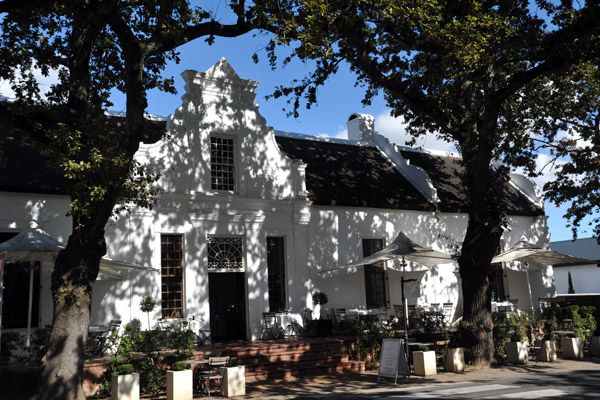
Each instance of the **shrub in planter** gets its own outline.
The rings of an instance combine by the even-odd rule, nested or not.
[[[121,364],[115,368],[115,374],[112,375],[112,400],[139,400],[140,389],[139,386],[139,374],[134,372],[134,368],[132,364]]]
[[[193,371],[188,368],[188,364],[184,362],[178,361],[173,363],[167,372],[166,381],[166,394],[167,400],[184,399],[192,399],[193,395]]]

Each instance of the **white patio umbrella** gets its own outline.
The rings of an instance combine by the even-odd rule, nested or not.
[[[429,268],[441,264],[451,263],[453,259],[451,255],[441,252],[426,248],[416,243],[409,238],[401,231],[391,244],[381,250],[361,259],[352,262],[343,266],[325,270],[318,272],[321,273],[344,269],[350,269],[365,265],[369,265],[400,258],[402,259],[401,270],[392,265],[390,268],[405,272],[406,260],[411,261]],[[404,298],[404,283],[413,281],[413,279],[407,280],[402,276],[402,297],[404,312],[405,322],[405,341],[406,351],[408,355],[408,308],[406,298]]]
[[[37,222],[32,221],[29,228],[22,231],[14,237],[0,244],[0,252],[7,251],[6,263],[25,262],[53,262],[61,249],[65,248],[59,242],[37,226]],[[129,268],[141,270],[148,270],[157,271],[151,268],[139,265],[112,260],[108,258],[104,257],[100,260],[100,266],[99,271],[112,277],[118,279],[122,279],[118,274],[119,270]],[[31,324],[33,291],[34,273],[34,267],[30,267],[28,311],[26,345],[30,346]]]
[[[401,231],[391,244],[379,251],[368,256],[345,265],[320,271],[320,273],[344,269],[351,269],[359,266],[375,264],[384,261],[402,258],[403,262],[406,260],[418,263],[427,267],[432,267],[441,264],[449,263],[453,261],[452,256],[448,254],[420,246],[409,238]],[[391,267],[393,270],[398,268]]]
[[[595,264],[594,261],[572,256],[558,252],[541,248],[530,243],[522,236],[519,241],[505,252],[496,256],[492,259],[492,263],[498,263],[503,262],[508,268],[518,271],[524,271],[526,274],[530,303],[533,309],[533,304],[531,288],[529,277],[529,270],[540,270],[544,267],[551,265],[588,264]],[[521,262],[521,266],[510,263],[514,261]]]

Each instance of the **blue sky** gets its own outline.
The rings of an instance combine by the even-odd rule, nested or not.
[[[339,73],[328,82],[319,92],[319,103],[308,109],[301,109],[299,118],[287,117],[283,108],[287,106],[285,98],[265,100],[265,96],[271,93],[277,85],[289,83],[293,78],[300,79],[310,70],[310,66],[296,61],[284,68],[272,71],[268,63],[264,48],[268,42],[268,37],[263,35],[247,34],[237,38],[217,38],[215,44],[211,46],[199,39],[179,48],[181,62],[177,64],[173,63],[166,68],[165,75],[174,77],[178,93],[174,95],[153,91],[148,96],[148,112],[157,115],[167,115],[173,113],[180,104],[183,93],[183,80],[180,75],[186,68],[204,72],[221,59],[225,57],[241,78],[255,80],[261,82],[256,91],[257,95],[256,100],[260,107],[260,113],[267,119],[267,124],[275,129],[313,135],[324,135],[336,137],[345,137],[346,120],[353,111],[375,115],[377,131],[402,146],[406,137],[402,128],[402,122],[389,116],[389,112],[381,95],[375,98],[370,106],[364,107],[361,103],[364,92],[362,88],[354,86],[355,76],[346,68],[341,68]],[[572,239],[571,231],[566,226],[566,221],[562,217],[564,210],[547,203],[546,210],[552,241]],[[452,145],[430,137],[424,143],[420,143],[423,147],[440,150],[452,150]],[[113,97],[114,111],[124,111],[124,97],[116,92]],[[591,237],[591,229],[581,229],[578,237]],[[257,50],[261,63],[254,64],[251,57]],[[540,185],[551,177],[551,170],[550,173],[538,179]],[[0,93],[10,96],[4,84],[0,83]],[[51,84],[52,77],[45,79]]]

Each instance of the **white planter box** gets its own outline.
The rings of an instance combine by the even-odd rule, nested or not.
[[[542,341],[536,341],[536,347],[540,347],[538,351],[537,356],[539,361],[548,362],[553,362],[557,360],[555,341],[551,340],[544,340]]]
[[[528,364],[528,342],[509,342],[505,344],[505,349],[508,363],[519,364]]]
[[[435,351],[413,351],[414,374],[417,375],[424,376],[437,374],[436,361]]]
[[[600,356],[600,336],[592,336],[590,341],[589,348],[590,355],[595,356]]]
[[[134,373],[133,374],[119,375],[112,375],[112,400],[139,400],[140,396],[139,379],[139,373]]]
[[[464,348],[449,348],[444,350],[446,354],[444,364],[446,371],[457,372],[464,371],[465,367],[464,356]]]
[[[222,387],[223,393],[225,397],[244,396],[246,395],[245,386],[245,366],[237,366],[235,367],[226,367],[220,368],[220,372],[223,376],[223,383]]]
[[[166,394],[167,400],[193,400],[193,370],[175,371],[167,370],[167,381]]]
[[[583,358],[583,346],[581,340],[578,338],[561,338],[562,353],[564,358],[572,358],[576,359]]]

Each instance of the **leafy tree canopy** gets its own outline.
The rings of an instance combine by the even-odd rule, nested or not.
[[[464,305],[462,330],[476,364],[490,364],[493,355],[492,326],[490,315],[491,287],[491,260],[499,244],[505,215],[500,197],[511,168],[522,167],[535,175],[535,155],[539,145],[553,144],[564,127],[556,94],[570,101],[581,119],[582,108],[575,100],[586,96],[594,97],[593,88],[582,87],[579,80],[563,78],[598,59],[600,6],[594,2],[585,3],[513,0],[505,1],[470,0],[463,1],[351,0],[296,0],[283,5],[271,17],[283,32],[270,46],[271,63],[277,64],[276,47],[300,40],[291,57],[313,61],[316,66],[308,76],[278,89],[272,96],[289,96],[293,115],[304,104],[309,106],[318,100],[318,88],[346,61],[357,75],[357,84],[366,88],[365,103],[381,90],[394,116],[403,116],[413,136],[433,133],[454,144],[461,154],[465,172],[462,178],[469,195],[469,221],[459,259]]]

